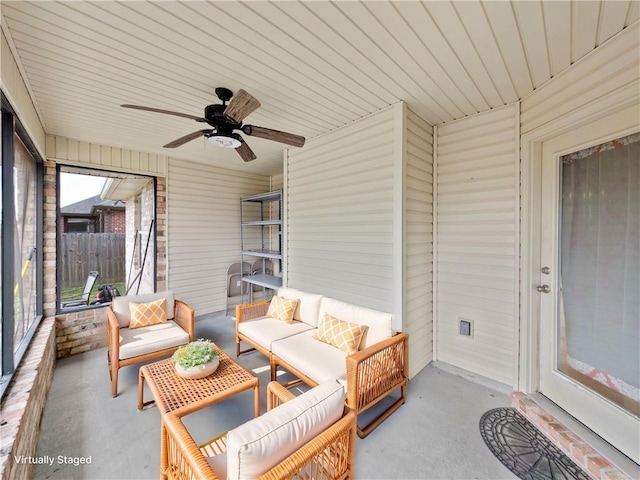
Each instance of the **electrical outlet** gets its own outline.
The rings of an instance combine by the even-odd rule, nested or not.
[[[237,285],[235,286],[240,287],[241,285],[241,281],[237,281]]]
[[[463,336],[467,336],[472,337],[472,323],[474,323],[470,320],[463,319],[459,319],[459,334]]]

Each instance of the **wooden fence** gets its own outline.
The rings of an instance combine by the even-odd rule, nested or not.
[[[60,259],[59,270],[61,283],[63,288],[71,286],[84,285],[89,272],[94,270],[99,272],[98,284],[121,282],[125,280],[126,247],[125,234],[103,233],[63,233],[60,240]]]

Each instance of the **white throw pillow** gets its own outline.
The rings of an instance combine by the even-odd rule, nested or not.
[[[320,304],[323,297],[322,295],[306,293],[299,290],[287,287],[283,287],[278,290],[277,295],[290,299],[298,299],[299,302],[293,316],[294,320],[298,320],[314,327],[318,325]]]
[[[301,395],[230,431],[227,437],[227,478],[234,480],[254,479],[265,473],[338,420],[342,416],[346,394],[343,385],[336,380],[330,380],[315,387]]]

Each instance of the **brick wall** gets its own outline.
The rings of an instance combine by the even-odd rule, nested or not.
[[[139,290],[137,280],[131,292],[149,293],[154,291],[154,278],[156,285],[156,291],[167,290],[166,272],[166,180],[162,178],[156,178],[156,194],[154,199],[153,181],[146,185],[140,193],[138,203],[134,197],[126,200],[126,241],[127,247],[126,278],[134,279],[141,269],[137,262],[138,256],[143,257],[149,235],[150,222],[155,212],[155,222],[156,238],[152,233],[149,243],[148,250],[150,254],[156,248],[156,260],[155,271],[152,255],[148,254],[141,277]],[[135,257],[132,262],[131,255],[133,251],[135,234],[138,227],[136,221],[138,215],[140,219],[140,230],[141,234],[136,247]]]
[[[25,456],[30,457],[35,456],[40,430],[40,421],[52,379],[56,356],[55,335],[55,322],[53,318],[45,318],[41,323],[23,359],[16,372],[0,410],[0,478],[7,480],[19,480],[31,478],[32,464],[15,462],[15,457]]]
[[[539,405],[530,397],[521,392],[514,392],[511,397],[512,406],[518,410],[526,417],[560,449],[570,458],[585,472],[593,478],[599,480],[631,480],[600,452],[588,443]]]
[[[156,225],[157,239],[156,252],[157,256],[156,275],[156,279],[157,291],[162,291],[167,289],[167,260],[166,256],[167,252],[166,219],[166,180],[163,176],[156,179]]]
[[[53,317],[56,313],[56,279],[57,223],[56,200],[57,195],[56,178],[56,166],[55,162],[49,161],[44,161],[44,233],[43,250],[44,284],[43,301],[44,313],[45,317]]]
[[[146,247],[147,239],[149,239],[148,252],[154,252],[156,240],[153,234],[149,237],[149,230],[151,221],[154,217],[154,213],[156,201],[154,197],[154,192],[153,183],[149,183],[142,191],[140,195],[141,200],[140,204],[141,212],[141,228],[143,233],[142,238],[143,242],[140,246],[144,255],[144,251]],[[148,254],[144,265],[144,269],[142,273],[141,278],[139,293],[149,293],[154,291],[154,279],[157,273],[155,268],[153,256]],[[155,228],[158,229],[158,220],[156,217]]]
[[[126,222],[125,218],[126,216],[125,209],[105,209],[102,214],[102,227],[101,229],[102,233],[126,233]]]
[[[62,358],[103,347],[107,346],[106,325],[106,307],[102,306],[85,310],[55,316],[56,326],[56,335],[57,357]]]

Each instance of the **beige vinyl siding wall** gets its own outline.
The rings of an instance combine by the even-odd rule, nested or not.
[[[272,191],[277,190],[281,190],[283,189],[284,181],[284,177],[283,173],[279,173],[281,174],[272,175],[270,178],[270,187]]]
[[[287,285],[394,314],[394,328],[409,333],[409,373],[411,378],[432,360],[432,274],[433,128],[402,102],[311,141],[301,151],[289,150],[285,172],[287,212]]]
[[[289,150],[286,170],[287,210],[287,286],[321,294],[359,305],[394,313],[394,259],[393,216],[394,108],[388,108],[333,132],[308,141],[302,150]]]
[[[640,22],[636,22],[584,57],[523,99],[521,103],[521,131],[525,134],[571,112],[579,111],[593,101],[605,102],[613,109],[618,102],[631,98],[637,98],[640,93],[639,72],[638,38],[640,34]]]
[[[405,185],[404,191],[405,199],[405,241],[404,250],[405,280],[404,307],[405,329],[409,334],[410,378],[417,373],[433,359],[433,310],[432,277],[433,245],[433,127],[416,114],[413,110],[407,108],[406,115],[405,138],[406,160],[404,173]]]
[[[46,152],[47,158],[63,164],[110,170],[115,171],[165,177],[167,173],[167,165],[168,157],[144,152],[85,142],[57,136],[47,135],[46,140]]]
[[[436,240],[437,260],[436,270],[437,292],[437,329],[436,358],[467,370],[510,385],[515,385],[516,367],[518,290],[517,286],[518,256],[517,244],[518,226],[517,210],[519,193],[516,184],[518,176],[518,106],[515,104],[437,127],[437,236]],[[473,324],[473,338],[458,335],[459,318],[471,320]]]
[[[34,143],[39,152],[44,156],[45,148],[45,132],[33,103],[27,87],[3,31],[1,35],[0,56],[0,82],[2,89]]]
[[[170,158],[168,166],[167,198],[168,270],[168,284],[170,289],[195,309],[196,316],[224,310],[227,269],[232,263],[240,261],[240,197],[265,192],[269,190],[269,177],[249,174],[212,167],[199,163]]]

